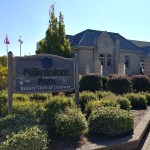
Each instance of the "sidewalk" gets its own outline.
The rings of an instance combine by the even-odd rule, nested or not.
[[[150,131],[147,132],[149,132],[144,144],[141,150],[150,150]]]

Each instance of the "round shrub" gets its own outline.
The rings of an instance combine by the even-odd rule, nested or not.
[[[81,107],[82,110],[86,109],[85,108],[86,103],[91,100],[96,100],[97,98],[96,94],[92,92],[85,91],[81,93],[80,92],[79,99],[79,103]]]
[[[109,136],[116,136],[123,135],[129,133],[133,130],[133,126],[134,122],[132,112],[120,109],[121,108],[113,107],[102,107],[95,110],[93,111],[90,116],[88,120],[89,126],[89,128],[90,132],[95,133],[102,135]]]
[[[85,117],[79,109],[74,109],[66,108],[68,109],[64,109],[66,110],[62,112],[57,114],[56,117],[55,123],[56,125],[56,132],[62,136],[68,138],[74,139],[78,138],[82,135],[86,133],[88,131],[88,127]]]
[[[148,76],[144,75],[134,75],[134,77],[133,75],[131,79],[132,83],[132,87],[133,91],[139,92],[143,92],[150,91],[150,80]]]
[[[112,91],[113,93],[120,94],[126,93],[131,91],[131,82],[130,78],[124,75],[113,75],[108,79],[107,84],[107,86],[108,90]]]
[[[109,91],[96,91],[96,94],[99,99],[99,100],[106,97],[112,97],[112,98],[117,96],[113,93]]]
[[[31,127],[35,126],[36,123],[37,125],[36,117],[35,119],[32,115],[32,117],[29,115],[23,115],[14,114],[10,115],[7,115],[7,116],[0,119],[0,137],[2,141],[2,139],[6,139],[7,134],[8,135],[11,135],[13,133],[17,133],[18,131],[26,129],[27,127]]]
[[[102,89],[102,81],[100,76],[98,75],[92,74],[90,75],[86,75],[81,78],[80,83],[80,91],[97,91],[101,89]]]
[[[117,99],[118,104],[119,104],[121,109],[127,110],[131,110],[132,106],[131,107],[131,103],[126,97],[122,96],[118,96]]]
[[[47,139],[48,136],[47,133],[36,126],[31,128],[27,128],[24,130],[22,130],[15,134],[14,132],[11,136],[7,136],[7,139],[1,143],[0,144],[0,149],[5,150],[19,150],[28,149],[35,150],[37,149],[46,150],[48,149],[47,144],[48,144]]]
[[[69,107],[71,108],[75,106],[75,103],[73,99],[72,98],[64,97],[56,96],[52,98],[47,102],[46,106],[45,104],[46,111],[44,113],[43,120],[46,124],[49,130],[50,129],[55,129],[55,118],[57,117],[55,117],[57,113],[58,113],[65,110],[68,106]]]
[[[89,101],[86,105],[85,112],[87,115],[87,117],[90,115],[92,111],[98,109],[100,107],[119,107],[119,105],[116,100],[112,99],[109,99],[105,98],[101,100],[95,100]]]
[[[143,96],[141,93],[130,93],[126,95],[126,96],[131,103],[132,107],[132,109],[147,109],[147,100],[144,94]]]

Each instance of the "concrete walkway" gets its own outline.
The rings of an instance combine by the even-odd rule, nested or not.
[[[141,150],[150,150],[150,130],[148,134],[148,135]]]

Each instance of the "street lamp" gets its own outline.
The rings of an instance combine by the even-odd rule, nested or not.
[[[23,42],[21,39],[21,35],[18,41],[20,44],[20,58],[21,56],[21,45]]]

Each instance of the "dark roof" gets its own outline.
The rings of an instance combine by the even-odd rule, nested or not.
[[[73,36],[68,36],[68,37],[70,41],[71,46],[93,46],[94,44],[94,40],[95,42],[98,38],[103,32],[104,31],[100,31],[88,29],[86,30],[81,32]],[[139,47],[138,47],[134,44],[128,40],[124,38],[124,37],[117,33],[107,32],[111,37],[113,40],[118,39],[120,40],[120,47],[121,49],[134,50],[139,50]]]
[[[150,55],[150,46],[146,46],[144,47],[140,47],[140,49],[142,52],[142,54],[149,55]]]

